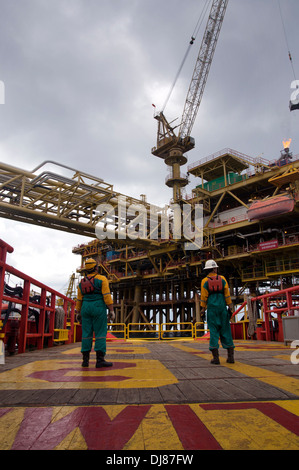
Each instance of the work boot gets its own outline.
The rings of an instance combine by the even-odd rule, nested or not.
[[[212,364],[220,364],[219,356],[219,352],[217,348],[211,350],[213,357],[213,359],[211,361]]]
[[[100,351],[96,351],[96,368],[106,367],[110,367],[114,364],[113,363],[105,361],[104,356],[104,354]]]
[[[225,362],[229,363],[233,363],[235,362],[234,359],[234,347],[233,349],[232,347],[227,349],[227,361]]]
[[[89,365],[89,361],[90,353],[89,351],[87,351],[82,352],[83,359],[82,366],[83,367],[88,367]]]

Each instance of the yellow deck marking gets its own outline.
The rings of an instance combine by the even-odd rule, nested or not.
[[[288,401],[280,400],[278,401],[272,402],[292,413],[298,416],[299,416],[299,400],[292,401]]]
[[[81,358],[72,358],[75,347],[62,359],[56,360],[38,361],[0,373],[0,390],[30,390],[79,388],[83,389],[116,388],[134,388],[157,387],[180,382],[157,360],[116,358],[113,362],[121,364],[134,364],[134,367],[120,368],[94,369],[95,353],[91,355],[91,370],[81,369]],[[262,408],[249,407],[242,409],[217,409],[217,406],[209,409],[202,404],[188,404],[223,449],[232,450],[299,450],[299,437],[262,412]],[[152,404],[136,431],[125,445],[123,450],[183,450],[183,445],[179,438],[179,432],[175,428],[167,412],[167,406],[160,404]],[[247,376],[295,394],[299,395],[299,380],[261,367],[251,366],[238,361],[234,364],[226,364],[226,353],[220,350],[221,366],[229,368]],[[6,450],[12,448],[21,425],[27,408],[23,406],[12,408],[0,418],[0,450]],[[61,450],[84,450],[88,448],[79,426],[73,429],[54,449]],[[170,344],[174,347],[190,353],[194,356],[210,361],[212,356],[207,349],[198,349],[198,343],[186,344],[176,342]],[[51,423],[57,422],[81,407],[75,406],[52,406]],[[286,400],[268,401],[299,417],[299,400]],[[58,372],[62,369],[61,382],[51,382],[47,380],[31,377],[30,374],[37,372]],[[102,405],[112,422],[128,405]],[[127,349],[130,354],[146,354],[150,352],[146,347],[132,346],[122,347],[124,357]],[[112,378],[118,376],[127,377],[127,380],[119,381],[95,382],[98,377]],[[118,354],[118,344],[112,345],[107,349],[107,355]],[[284,354],[282,350],[274,357],[290,361],[290,354]],[[289,348],[272,346],[271,351],[285,349],[291,352]],[[91,381],[81,382],[88,377]],[[215,369],[219,366],[210,365]]]
[[[256,409],[240,410],[211,410],[205,411],[198,405],[189,405],[210,431],[224,450],[235,450],[239,449],[246,450],[298,450],[299,446],[299,437],[298,437]]]
[[[81,369],[81,365],[58,360],[38,361],[30,363],[0,374],[0,390],[9,389],[19,390],[30,389],[59,389],[80,388],[84,389],[99,388],[149,388],[178,383],[178,381],[172,373],[162,364],[157,360],[127,359],[129,360],[118,360],[114,362],[120,364],[125,363],[131,365],[132,363],[132,367],[118,368],[102,368],[95,370],[91,370]],[[47,372],[58,371],[62,368],[62,377],[61,381],[56,381],[31,377],[30,375],[37,372]],[[125,377],[125,380],[114,380],[115,376]],[[94,377],[96,380],[81,381],[85,378]],[[106,378],[105,381],[97,381],[97,378]],[[75,377],[79,377],[78,381],[70,380]],[[74,367],[79,370],[67,370]]]
[[[54,450],[88,450],[88,447],[81,432],[79,428],[75,428],[74,430],[70,432],[68,436],[65,437],[60,444],[55,447]]]
[[[152,405],[133,437],[128,441],[123,450],[169,450],[183,450],[183,447],[165,409],[164,405]]]
[[[148,348],[141,346],[137,346],[127,345],[117,346],[115,343],[112,347],[112,345],[107,345],[106,357],[108,357],[113,354],[147,354],[151,352]],[[81,356],[81,347],[78,347],[62,352],[62,354],[67,355],[76,355],[80,354]],[[95,351],[92,351],[90,356],[91,360],[93,360],[97,357]]]
[[[203,409],[204,404],[190,404],[189,406],[214,437],[223,449],[228,450],[299,450],[299,437],[294,434],[275,421],[257,409],[253,408],[235,410],[229,409],[213,409],[207,410]],[[134,434],[125,445],[123,450],[183,450],[183,446],[163,404],[153,404],[150,408]],[[0,450],[6,450],[11,449],[23,420],[26,408],[20,407],[12,409],[0,418]],[[81,450],[87,449],[87,445],[79,428],[75,427],[54,449]],[[52,423],[57,422],[80,407],[59,406],[53,408]],[[293,401],[285,401],[271,402],[299,416],[299,400]],[[129,405],[102,405],[111,421]]]
[[[1,422],[0,431],[0,450],[8,450],[11,448],[23,419],[24,418],[25,408],[16,408],[11,411],[0,418],[0,424]]]
[[[51,421],[53,423],[60,420],[61,419],[70,414],[77,409],[77,406],[70,406],[66,407],[63,406],[59,407],[53,407],[53,411]]]
[[[236,351],[237,350],[251,350],[249,351],[256,350],[262,351],[269,350],[288,350],[291,349],[287,346],[280,343],[273,342],[273,343],[266,342],[266,343],[262,341],[261,342],[251,341],[234,341]]]
[[[237,361],[233,364],[226,363],[226,357],[220,357],[220,362],[221,366],[227,367],[234,370],[239,372],[249,377],[254,378],[268,384],[299,396],[299,380],[294,377],[289,377],[285,375],[271,371],[261,367],[253,366],[245,364],[241,362]],[[180,345],[173,345],[173,346],[188,352],[197,353],[198,351],[198,356],[202,358],[210,361],[212,357],[210,353],[203,353],[199,350],[188,346]]]
[[[299,396],[299,380],[293,377],[289,377],[282,374],[267,370],[259,367],[247,365],[236,361],[235,364],[222,364],[245,375],[256,379],[273,386],[294,394]]]
[[[279,359],[285,360],[289,362],[290,362],[290,354],[286,355],[275,355],[274,358]]]

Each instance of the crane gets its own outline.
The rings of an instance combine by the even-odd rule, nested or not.
[[[168,122],[163,111],[155,115],[155,119],[158,121],[157,144],[151,151],[153,155],[162,158],[171,169],[170,176],[166,181],[166,185],[173,188],[173,202],[181,200],[181,188],[188,184],[188,177],[180,173],[180,167],[186,163],[187,159],[183,154],[194,148],[195,144],[195,140],[190,135],[194,124],[201,101],[219,35],[226,11],[228,0],[212,0],[212,3],[208,19],[198,55],[184,106],[181,123],[177,126],[173,126],[173,122]],[[194,38],[192,36],[191,44]],[[176,131],[177,127],[179,128],[177,133]]]

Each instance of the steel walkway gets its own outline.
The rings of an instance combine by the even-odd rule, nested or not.
[[[226,352],[220,348],[220,366],[210,364],[211,355],[206,340],[175,340],[171,341],[108,341],[107,359],[113,361],[113,368],[95,369],[95,353],[91,354],[90,368],[86,369],[81,368],[80,343],[64,345],[7,357],[4,365],[0,365],[0,450],[86,450],[105,450],[106,464],[130,463],[136,467],[138,462],[119,460],[132,455],[143,455],[143,463],[160,466],[167,463],[185,463],[176,459],[195,457],[198,450],[269,450],[274,449],[299,450],[299,350],[293,350],[282,343],[259,341],[235,341],[235,364],[226,364]],[[118,454],[121,450],[132,451]],[[135,451],[149,451],[140,454]]]

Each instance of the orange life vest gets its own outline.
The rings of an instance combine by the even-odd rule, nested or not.
[[[217,276],[214,277],[214,275],[212,278],[208,277],[208,289],[209,293],[223,292],[224,288],[223,287],[222,279],[221,277],[217,275]]]
[[[94,282],[94,277],[90,278],[87,276],[85,276],[81,281],[81,290],[82,294],[88,294],[93,293],[95,289]]]

